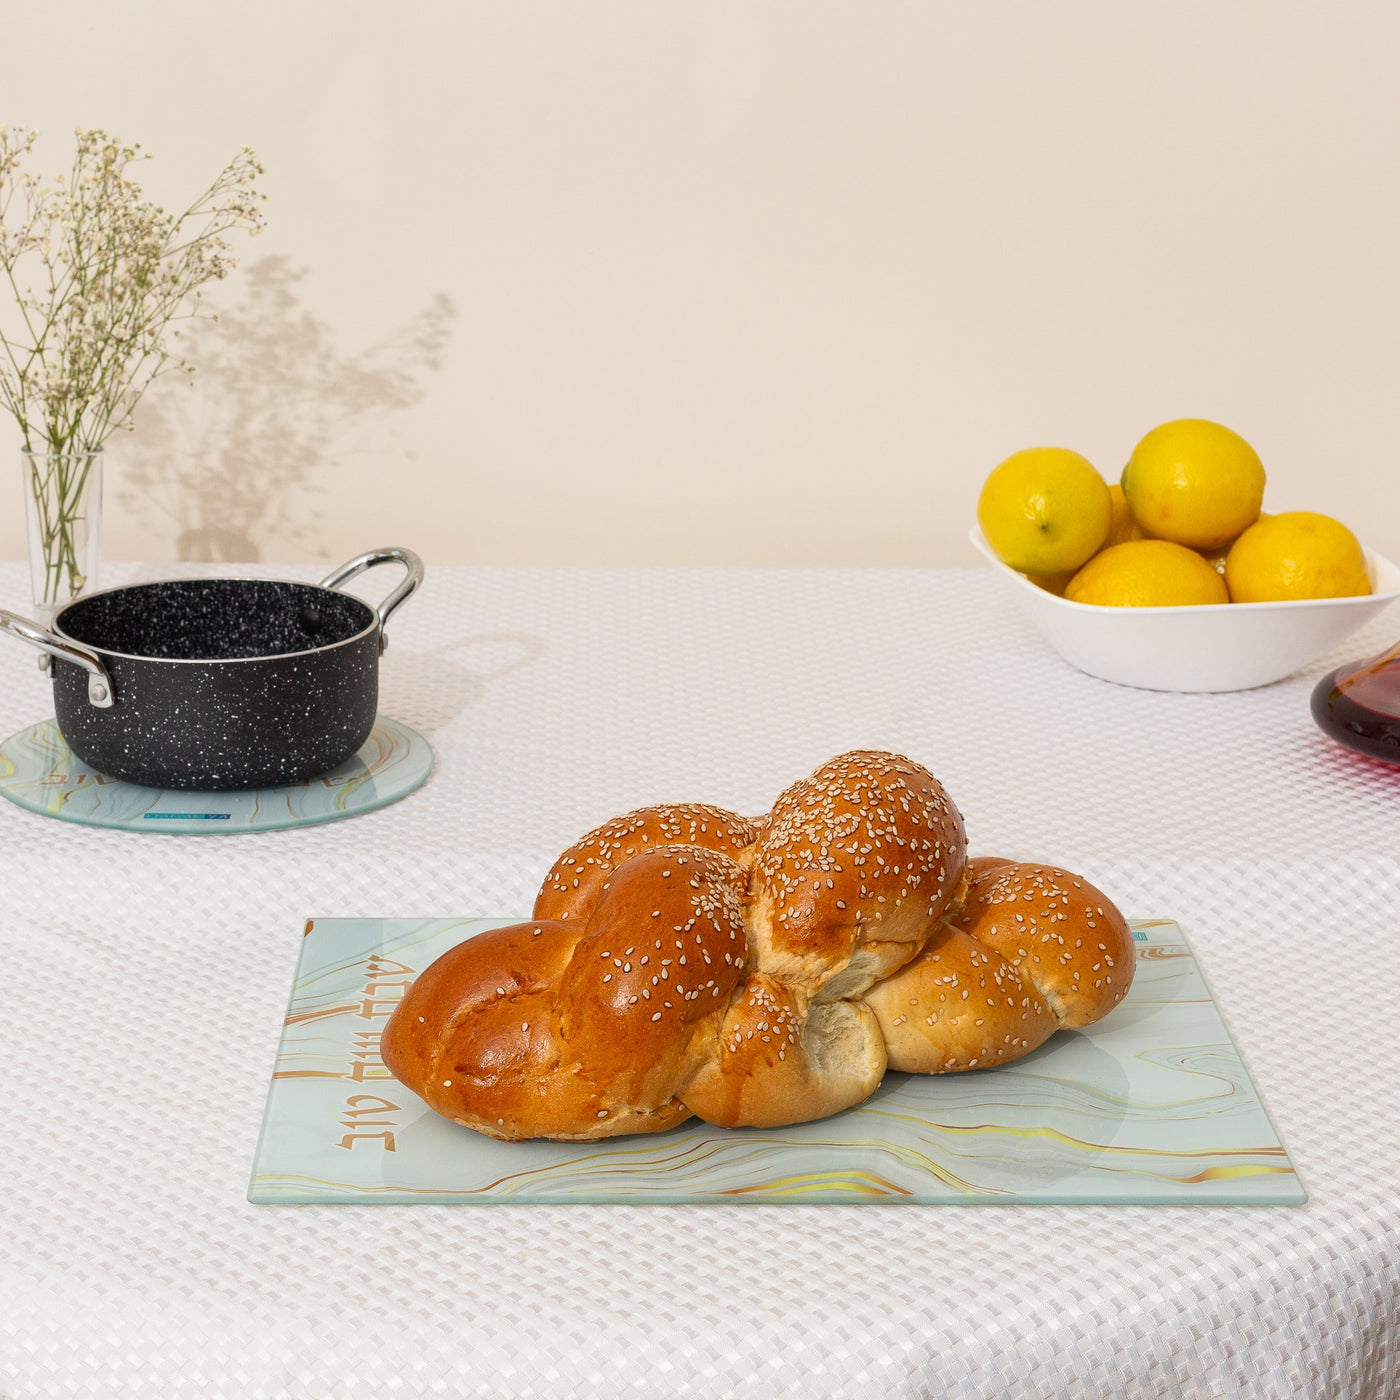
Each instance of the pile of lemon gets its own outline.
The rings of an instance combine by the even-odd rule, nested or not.
[[[984,536],[998,559],[1070,601],[1106,606],[1170,606],[1344,597],[1371,593],[1365,554],[1353,533],[1337,519],[1310,511],[1261,514],[1266,474],[1258,455],[1246,440],[1228,428],[1204,419],[1179,419],[1155,427],[1136,445],[1118,484],[1109,485],[1086,458],[1066,448],[1031,448],[1014,454],[992,470],[980,493],[977,515]]]

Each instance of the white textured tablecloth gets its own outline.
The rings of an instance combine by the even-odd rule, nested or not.
[[[430,736],[440,764],[426,788],[398,805],[345,823],[253,836],[198,838],[97,831],[45,820],[1,802],[4,990],[0,1036],[0,1397],[34,1397],[733,1397],[1375,1397],[1400,1395],[1400,775],[1346,754],[1313,728],[1307,694],[1328,663],[1258,692],[1215,696],[1133,692],[1082,676],[1055,658],[984,573],[957,571],[586,571],[431,569],[425,589],[392,621],[381,708]],[[250,1162],[305,916],[522,915],[555,852],[600,818],[653,799],[705,800],[755,813],[824,758],[856,745],[898,748],[932,767],[965,813],[973,850],[1062,862],[1107,888],[1130,916],[1180,920],[1312,1198],[1305,1208],[989,1207],[253,1207],[245,1201]],[[27,650],[0,638],[0,736],[53,712],[47,684]],[[1400,609],[1329,661],[1331,665],[1394,641]],[[0,601],[23,602],[24,569],[0,566]],[[354,585],[368,597],[389,586],[372,573]]]

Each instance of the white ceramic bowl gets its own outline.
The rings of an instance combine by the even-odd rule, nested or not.
[[[976,525],[970,532],[971,543],[989,562],[1054,649],[1070,663],[1089,674],[1121,684],[1157,690],[1200,692],[1247,689],[1282,679],[1332,649],[1400,597],[1400,567],[1367,549],[1366,554],[1374,592],[1368,596],[1287,602],[1143,608],[1117,608],[1074,603],[1045,590],[997,559]]]

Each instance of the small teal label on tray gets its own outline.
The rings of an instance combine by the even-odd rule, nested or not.
[[[229,812],[198,812],[194,813],[180,812],[148,812],[143,814],[143,820],[229,820],[233,815]]]
[[[588,1142],[497,1142],[435,1114],[385,1068],[378,1045],[384,1024],[419,972],[456,943],[513,920],[312,919],[306,927],[248,1191],[253,1203],[900,1203],[1300,1204],[1307,1197],[1176,923],[1163,919],[1133,924],[1137,962],[1133,987],[1111,1015],[1082,1031],[1061,1031],[1033,1053],[1001,1067],[940,1076],[892,1074],[863,1105],[826,1119],[769,1130],[723,1130],[693,1119],[666,1132]]]

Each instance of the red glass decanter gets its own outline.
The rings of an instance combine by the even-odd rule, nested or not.
[[[1311,693],[1311,712],[1317,724],[1334,740],[1372,758],[1400,766],[1400,643],[1378,657],[1339,669],[1322,678]]]

